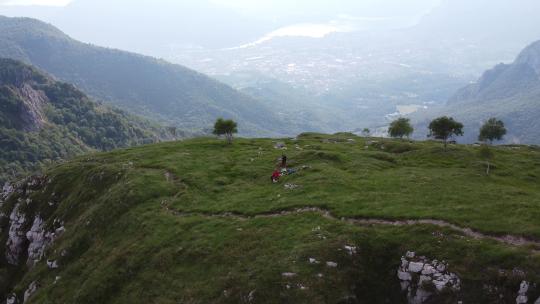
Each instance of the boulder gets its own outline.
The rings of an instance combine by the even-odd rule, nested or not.
[[[335,262],[328,261],[327,263],[326,261],[326,264],[328,267],[335,268],[339,265]]]
[[[48,260],[47,263],[48,268],[51,269],[58,269],[59,267],[59,266],[56,260]]]
[[[401,264],[397,272],[401,287],[403,291],[408,291],[408,304],[420,304],[427,303],[435,295],[447,289],[451,292],[456,292],[460,290],[461,281],[455,273],[451,273],[447,271],[447,266],[444,261],[439,263],[437,260],[430,260],[423,256],[418,256],[412,252],[408,252],[401,260]],[[424,289],[427,284],[433,284],[436,290],[428,290]]]
[[[410,281],[412,280],[412,276],[409,272],[403,271],[398,271],[398,278],[402,281]]]
[[[418,262],[410,262],[408,268],[409,272],[418,273],[420,273],[423,269],[425,265],[424,263]]]
[[[356,254],[357,252],[357,247],[353,246],[351,246],[345,245],[344,248],[348,253],[350,256],[351,254],[351,256]]]
[[[6,304],[17,304],[17,298],[15,294],[11,294],[13,295],[8,296],[6,300]]]
[[[517,298],[516,299],[516,304],[527,304],[528,302],[528,298],[527,293],[529,290],[529,286],[530,286],[529,282],[525,281],[522,281],[520,285],[520,289],[519,289]]]
[[[432,265],[426,264],[423,269],[422,272],[423,275],[432,275],[436,273],[438,271]]]

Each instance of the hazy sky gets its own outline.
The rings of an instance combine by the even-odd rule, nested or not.
[[[77,39],[102,45],[129,49],[149,53],[145,48],[151,46],[155,48],[174,44],[199,45],[207,47],[232,47],[262,39],[268,35],[277,35],[283,32],[282,28],[291,26],[294,32],[305,32],[305,24],[316,24],[323,32],[349,28],[360,30],[381,26],[390,27],[409,26],[439,4],[441,0],[0,0],[0,15],[33,17],[51,23]]]
[[[25,6],[32,5],[53,6],[64,6],[70,3],[72,1],[70,0],[0,0],[0,4],[5,5],[27,5]]]
[[[435,5],[441,0],[409,0],[405,1],[401,0],[259,0],[255,1],[251,0],[210,0],[213,2],[222,5],[232,7],[239,11],[247,13],[283,14],[285,13],[294,14],[306,13],[309,14],[323,11],[341,14],[362,15],[372,16],[375,15],[387,16],[391,15],[396,16],[405,16],[418,15],[424,13]],[[74,0],[0,0],[0,4],[5,5],[20,5],[65,6]]]

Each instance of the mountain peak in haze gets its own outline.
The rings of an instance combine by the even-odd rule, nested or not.
[[[518,57],[516,61],[517,64],[526,64],[533,68],[540,77],[540,41],[537,41],[530,45],[525,49],[524,49]]]

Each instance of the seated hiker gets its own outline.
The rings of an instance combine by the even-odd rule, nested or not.
[[[281,174],[279,170],[277,168],[273,173],[271,177],[271,181],[274,183],[280,182],[279,181]]]

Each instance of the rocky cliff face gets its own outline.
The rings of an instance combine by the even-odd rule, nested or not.
[[[44,218],[39,212],[55,207],[51,204],[32,200],[32,195],[37,191],[44,189],[50,181],[46,177],[36,176],[24,180],[14,185],[5,184],[0,195],[0,210],[10,210],[8,217],[5,213],[0,214],[1,231],[4,235],[4,228],[7,227],[4,256],[5,261],[8,266],[23,272],[30,271],[35,266],[42,261],[47,263],[48,268],[55,269],[59,267],[57,261],[45,260],[47,251],[57,238],[61,236],[65,230],[63,222],[58,219]],[[23,295],[8,293],[5,303],[26,303],[39,288],[39,282],[32,282]]]
[[[17,89],[17,94],[19,95],[22,102],[20,106],[20,118],[23,123],[23,129],[26,131],[36,131],[42,128],[46,122],[46,117],[44,107],[47,103],[48,99],[46,95],[43,91],[37,90],[28,84],[24,84],[23,86]]]

